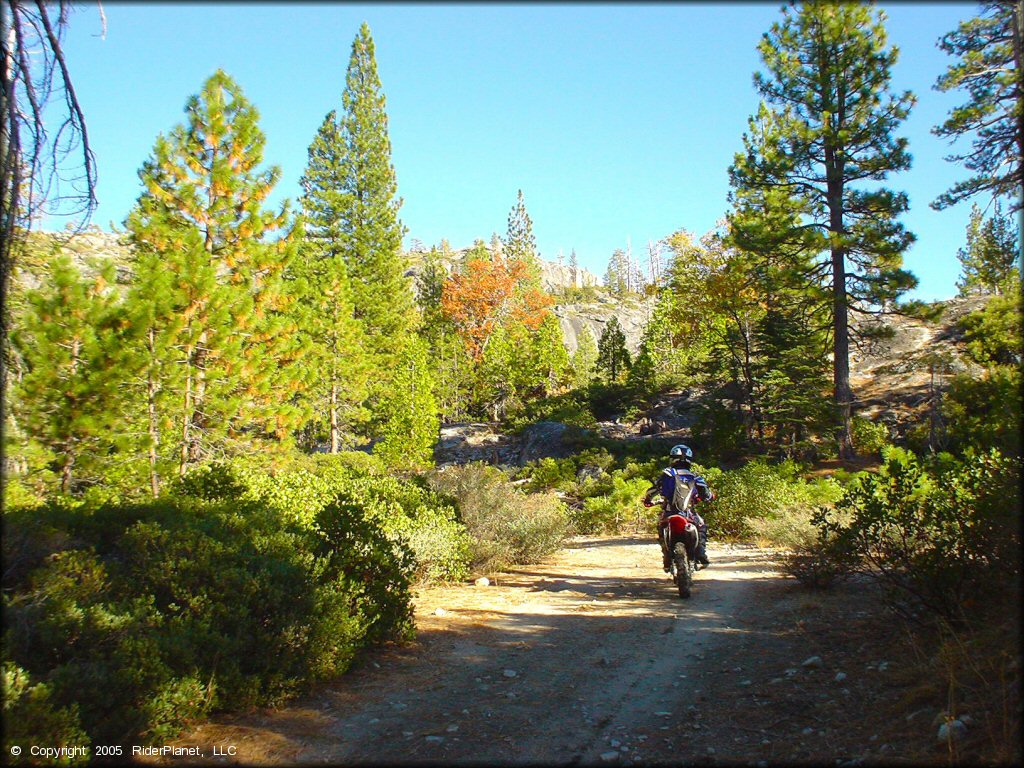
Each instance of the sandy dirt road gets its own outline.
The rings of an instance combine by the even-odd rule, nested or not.
[[[857,698],[857,691],[836,684],[833,659],[806,666],[800,662],[818,651],[828,659],[828,637],[802,634],[791,614],[795,604],[794,581],[780,576],[769,553],[750,546],[710,546],[711,567],[697,573],[692,598],[683,601],[661,566],[660,549],[650,538],[579,538],[544,564],[514,569],[488,586],[456,585],[421,589],[415,602],[419,636],[413,644],[376,649],[347,674],[287,707],[216,720],[188,733],[175,744],[199,746],[208,761],[255,763],[544,765],[742,762],[837,759],[845,754],[835,736],[844,705]]]

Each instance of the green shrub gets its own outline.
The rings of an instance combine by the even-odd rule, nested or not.
[[[974,446],[983,449],[995,448],[1005,455],[1021,455],[1021,368],[1014,366],[997,366],[987,370],[979,377],[962,374],[955,376],[950,383],[943,405],[949,447],[953,450]]]
[[[563,394],[530,401],[520,409],[512,413],[505,419],[506,427],[516,431],[540,421],[550,421],[563,423],[582,429],[593,429],[596,425],[596,420],[590,406],[586,391],[574,390]]]
[[[703,474],[717,498],[700,510],[713,534],[727,538],[747,538],[755,533],[754,524],[758,521],[777,520],[789,510],[798,509],[805,510],[820,504],[829,504],[839,498],[840,488],[836,483],[826,480],[809,483],[799,476],[799,465],[789,460],[773,466],[762,460],[755,460],[731,472],[709,467]]]
[[[341,495],[350,503],[361,507],[394,542],[411,549],[417,561],[411,573],[416,581],[458,580],[466,576],[469,557],[469,536],[457,519],[455,509],[435,493],[414,483],[389,476],[379,458],[358,451],[332,455],[318,455],[294,462],[272,476],[238,461],[207,465],[191,472],[175,486],[175,492],[207,498],[251,500],[268,505],[285,517],[309,528],[323,509]]]
[[[449,467],[437,471],[428,478],[431,487],[454,500],[459,510],[459,518],[470,534],[471,569],[477,573],[493,572],[512,565],[533,562],[559,549],[568,532],[568,520],[565,507],[553,493],[524,493],[511,484],[500,470],[478,462],[460,467]]]
[[[961,318],[958,324],[963,329],[965,345],[968,354],[974,361],[984,365],[1021,365],[1022,341],[1021,298],[1018,279],[1015,288],[1004,295],[995,295],[989,298],[982,310],[970,313]]]
[[[859,453],[875,454],[879,453],[883,447],[889,443],[889,431],[885,424],[874,422],[866,418],[855,416],[851,421],[851,436],[854,447]]]
[[[315,476],[302,469],[274,476],[240,465],[206,466],[175,485],[173,494],[151,502],[134,504],[55,500],[39,508],[4,510],[4,556],[13,558],[4,575],[5,661],[46,685],[23,702],[39,709],[39,721],[81,728],[92,742],[114,744],[159,742],[173,736],[184,724],[217,708],[278,704],[312,681],[344,672],[357,651],[371,641],[408,638],[413,631],[410,586],[419,566],[413,550],[466,536],[438,495],[412,484],[383,477],[361,477],[347,469]]]
[[[566,491],[576,483],[577,463],[574,458],[559,459],[553,458],[542,458],[524,469],[522,473],[528,480],[527,488],[531,491],[540,491],[554,489]]]
[[[580,534],[603,533],[612,533],[620,531],[626,523],[634,524],[642,518],[640,502],[644,493],[650,485],[650,479],[639,477],[631,477],[619,472],[609,476],[610,486],[604,493],[586,498],[581,509],[573,511],[572,520],[574,530]]]
[[[701,407],[693,431],[696,439],[705,445],[714,446],[719,458],[738,456],[743,450],[746,444],[746,433],[742,419],[732,410],[716,401]]]
[[[847,576],[850,570],[846,563],[828,556],[828,544],[814,524],[816,510],[804,504],[785,508],[775,516],[763,518],[748,518],[747,522],[754,537],[761,546],[769,546],[783,549],[782,560],[782,569],[806,586],[819,589],[828,588],[838,579]]]
[[[829,542],[829,551],[834,561],[851,564],[883,584],[892,606],[911,616],[918,608],[949,621],[961,620],[970,601],[984,602],[986,594],[996,593],[1020,578],[1020,460],[1006,457],[994,450],[985,453],[967,452],[962,460],[943,453],[924,462],[905,449],[890,447],[883,451],[883,465],[877,474],[865,474],[849,487],[834,511],[823,510],[814,521]]]
[[[89,739],[80,724],[76,705],[64,707],[55,704],[50,685],[39,682],[33,683],[29,672],[6,660],[3,665],[3,713],[5,723],[3,745],[6,760],[11,764],[33,764],[39,762],[38,757],[33,757],[25,746],[31,744],[68,746],[89,745]],[[66,755],[51,761],[57,765],[75,765],[89,763],[88,756],[77,753],[73,755]],[[11,753],[12,746],[19,746],[24,750],[19,757]]]

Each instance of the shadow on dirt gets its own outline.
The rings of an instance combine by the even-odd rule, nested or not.
[[[683,716],[702,664],[743,636],[759,641],[771,632],[744,619],[750,609],[793,587],[794,582],[772,571],[768,557],[755,551],[712,549],[713,566],[697,574],[691,599],[680,599],[669,577],[649,567],[661,560],[657,544],[640,536],[572,543],[564,561],[517,569],[501,575],[496,585],[435,588],[418,606],[419,637],[409,645],[385,646],[364,655],[349,673],[282,711],[228,719],[224,726],[262,731],[278,755],[289,754],[289,760],[354,764],[592,764],[612,733],[650,731],[660,744],[676,731],[656,730],[671,716]],[[216,730],[202,734],[213,742]]]

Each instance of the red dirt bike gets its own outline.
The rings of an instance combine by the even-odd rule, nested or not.
[[[690,485],[675,500],[673,508],[663,513],[659,521],[658,533],[664,550],[670,554],[670,575],[677,587],[681,598],[690,598],[699,537],[698,529],[690,514],[696,486]]]

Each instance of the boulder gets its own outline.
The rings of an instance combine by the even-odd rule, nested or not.
[[[565,458],[573,454],[573,449],[567,444],[565,439],[570,427],[562,422],[542,421],[526,427],[521,434],[521,447],[518,460],[522,464],[542,458]]]

